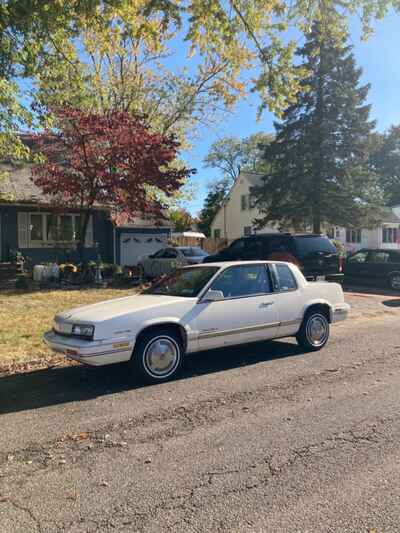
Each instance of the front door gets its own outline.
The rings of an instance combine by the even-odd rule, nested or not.
[[[200,303],[196,320],[196,329],[199,334],[199,349],[207,349],[273,338],[278,329],[278,312],[274,300],[270,279],[265,264],[231,266],[224,270],[211,285],[211,289],[220,291],[225,295],[222,301]]]

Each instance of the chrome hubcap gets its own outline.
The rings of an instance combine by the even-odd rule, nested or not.
[[[327,321],[324,316],[319,315],[315,315],[308,320],[307,327],[307,336],[311,344],[315,346],[319,346],[323,344],[326,340],[328,333]]]
[[[400,289],[400,276],[393,276],[391,279],[391,287],[394,289]]]
[[[164,377],[171,373],[178,363],[179,353],[176,343],[171,338],[163,337],[154,340],[150,342],[145,351],[145,363],[149,372],[155,376]]]

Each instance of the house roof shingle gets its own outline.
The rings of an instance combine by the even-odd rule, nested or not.
[[[2,163],[4,164],[0,164],[0,197],[8,202],[21,203],[27,203],[48,204],[49,200],[43,193],[39,187],[35,185],[32,179],[31,166],[26,164],[16,165]]]

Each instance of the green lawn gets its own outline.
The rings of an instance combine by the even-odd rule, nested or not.
[[[51,356],[51,351],[43,344],[42,337],[43,333],[51,328],[54,315],[58,312],[70,309],[78,306],[134,294],[135,289],[87,289],[85,290],[60,290],[24,293],[6,292],[0,293],[0,367],[15,362],[24,362],[35,359]]]

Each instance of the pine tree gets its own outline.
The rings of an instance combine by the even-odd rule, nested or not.
[[[270,164],[270,170],[262,185],[254,189],[260,216],[255,222],[259,228],[270,222],[287,229],[311,228],[319,234],[326,224],[356,227],[362,224],[370,225],[379,220],[379,208],[381,200],[376,183],[376,178],[368,163],[371,135],[375,123],[369,119],[370,106],[365,103],[370,85],[360,86],[361,69],[356,67],[352,47],[346,44],[347,35],[337,31],[337,15],[332,12],[328,22],[323,28],[321,22],[315,22],[302,48],[298,49],[297,54],[301,59],[300,69],[305,69],[307,74],[301,82],[296,102],[289,106],[284,113],[281,122],[275,124],[276,138],[266,150],[265,157]]]

